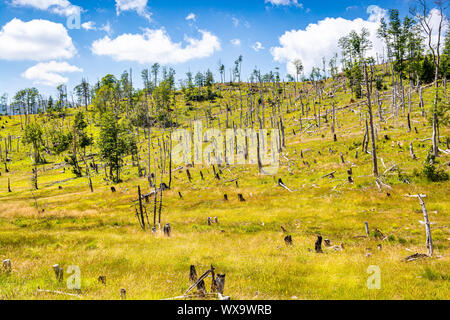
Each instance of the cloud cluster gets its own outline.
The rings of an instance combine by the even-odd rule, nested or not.
[[[27,69],[21,76],[25,78],[31,80],[36,84],[40,84],[54,87],[68,82],[68,78],[60,75],[64,73],[83,72],[83,70],[66,62],[62,62],[50,61],[51,62],[39,63],[34,66]]]
[[[261,50],[266,49],[262,46],[261,42],[255,42],[255,43],[252,47],[253,50],[257,52],[259,52]]]
[[[116,4],[116,12],[119,16],[121,12],[128,11],[135,11],[141,16],[145,18],[150,21],[151,21],[151,13],[147,11],[147,4],[148,0],[115,0]]]
[[[81,27],[85,30],[89,31],[90,30],[97,30],[97,28],[95,26],[95,22],[91,21],[87,21],[87,22],[81,24]]]
[[[185,19],[189,21],[189,20],[196,21],[196,15],[193,13],[188,14]]]
[[[30,7],[41,10],[45,11],[49,11],[56,14],[64,16],[69,16],[77,13],[81,11],[81,7],[73,5],[67,0],[12,0],[11,4],[14,6]]]
[[[147,28],[143,30],[143,34],[123,34],[113,39],[108,36],[95,41],[92,45],[92,52],[97,55],[108,56],[117,61],[132,61],[144,64],[150,63],[171,64],[177,64],[186,62],[193,59],[209,57],[217,50],[221,49],[219,40],[216,36],[207,31],[199,30],[202,36],[201,39],[196,39],[185,36],[186,47],[182,43],[173,42],[164,29],[156,29],[152,30]]]
[[[241,40],[239,39],[234,39],[230,40],[230,43],[235,46],[240,46],[241,44]]]
[[[303,6],[302,4],[297,1],[299,0],[265,0],[265,3],[269,3],[275,6],[294,6],[302,8]]]
[[[42,61],[56,59],[65,59],[72,58],[76,52],[71,38],[68,34],[66,29],[62,24],[56,23],[46,20],[32,20],[28,22],[15,18],[4,25],[0,31],[0,59],[7,60],[25,60]]]
[[[369,15],[367,20],[360,18],[349,20],[342,18],[326,18],[315,23],[311,23],[304,29],[286,31],[279,39],[280,46],[274,47],[270,49],[272,55],[275,61],[287,63],[287,69],[290,74],[295,75],[295,67],[291,62],[298,58],[302,60],[306,74],[309,74],[313,67],[322,66],[322,56],[329,60],[336,53],[340,53],[338,46],[338,39],[346,35],[353,30],[358,32],[364,27],[370,31],[370,39],[373,44],[373,49],[367,53],[375,57],[375,52],[381,52],[383,47],[381,40],[377,38],[376,33],[379,25],[378,23],[381,18],[386,15],[386,10],[376,6],[371,6],[366,10]]]

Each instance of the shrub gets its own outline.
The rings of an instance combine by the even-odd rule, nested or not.
[[[443,170],[435,167],[435,159],[434,155],[430,154],[429,154],[424,164],[422,172],[425,177],[426,177],[428,181],[435,182],[445,181],[449,180],[449,175]]]

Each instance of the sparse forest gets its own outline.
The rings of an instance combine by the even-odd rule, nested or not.
[[[129,69],[118,75],[106,74],[97,83],[83,77],[75,88],[59,85],[52,96],[45,96],[35,88],[20,89],[13,97],[0,97],[0,264],[0,299],[118,299],[127,297],[131,299],[209,298],[218,293],[236,299],[449,299],[450,100],[446,84],[450,77],[450,33],[446,31],[445,1],[437,2],[442,15],[440,32],[430,30],[426,4],[420,0],[411,14],[401,19],[397,9],[389,10],[389,19],[382,19],[377,34],[386,48],[375,56],[367,54],[372,47],[367,29],[355,30],[336,40],[341,50],[306,75],[301,58],[292,61],[297,73],[283,76],[278,68],[263,74],[257,66],[249,76],[242,73],[242,64],[253,64],[239,55],[232,66],[222,64],[180,76],[174,69],[157,63],[139,70]],[[191,133],[186,143],[203,142],[203,162],[196,161],[198,149],[180,164],[173,157],[180,143],[179,129]],[[65,270],[72,265],[81,267],[81,290],[67,290]],[[368,266],[379,266],[382,290],[367,289]],[[279,153],[279,168],[275,174],[266,175],[265,153]],[[241,145],[237,139],[224,138],[225,132],[243,133]],[[218,145],[232,144],[232,154],[220,154]],[[251,131],[256,133],[257,153],[250,151]],[[263,129],[277,129],[278,135],[267,135]],[[242,156],[245,165],[228,161]],[[137,77],[143,88],[135,86]]]

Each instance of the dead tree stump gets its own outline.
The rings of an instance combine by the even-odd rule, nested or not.
[[[217,274],[216,280],[217,290],[218,293],[223,294],[224,290],[225,282],[225,274]]]
[[[228,201],[228,197],[227,194],[224,194],[224,200],[227,201]]]
[[[114,194],[116,191],[115,187],[113,186],[112,185],[111,190]]]
[[[240,202],[245,202],[246,201],[243,196],[242,194],[238,194],[238,198]]]
[[[126,300],[126,293],[127,293],[126,289],[122,288],[120,291],[120,296],[121,300]]]
[[[11,264],[11,263],[10,259],[4,259],[2,263],[3,269],[5,273],[10,273],[12,269]]]
[[[190,183],[192,179],[192,177],[190,173],[189,169],[186,169],[186,173],[189,181]]]
[[[197,279],[197,275],[196,270],[194,265],[191,265],[190,268],[190,272],[189,279],[191,283],[195,283]]]
[[[171,227],[169,223],[167,223],[163,228],[164,235],[167,235],[165,236],[170,237],[171,233]]]
[[[216,293],[217,291],[217,286],[215,273],[215,269],[212,264],[211,267],[211,275],[212,279],[211,286],[211,293]]]
[[[104,284],[102,285],[106,285],[106,276],[99,276],[98,278],[98,282]]]
[[[53,268],[57,281],[62,282],[63,280],[63,268],[58,265],[60,264],[56,264],[52,266],[54,267]]]
[[[315,243],[315,251],[316,253],[320,253],[324,252],[322,250],[322,236],[318,236],[317,241]]]
[[[293,245],[292,238],[292,237],[293,236],[289,235],[285,237],[284,240],[287,246],[288,245]]]

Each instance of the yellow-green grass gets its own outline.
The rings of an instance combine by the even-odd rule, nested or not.
[[[189,266],[194,264],[201,273],[213,264],[219,273],[226,273],[225,293],[233,299],[400,299],[448,299],[450,291],[449,237],[449,182],[429,183],[420,173],[431,143],[431,127],[417,109],[417,93],[414,93],[412,120],[419,133],[406,130],[406,113],[400,113],[396,124],[393,117],[383,124],[376,119],[378,130],[378,156],[383,159],[386,168],[378,161],[381,173],[396,164],[399,169],[387,172],[382,179],[393,188],[378,190],[372,175],[371,156],[360,151],[365,121],[360,122],[359,108],[346,108],[337,112],[337,142],[333,141],[329,122],[307,132],[299,133],[299,110],[284,115],[287,136],[279,171],[275,176],[260,175],[255,165],[222,167],[221,181],[214,179],[211,166],[199,166],[190,169],[194,181],[189,183],[184,169],[173,173],[172,189],[164,193],[162,224],[170,223],[173,229],[171,238],[142,231],[135,216],[133,200],[137,200],[137,185],[141,186],[144,193],[151,191],[145,178],[139,178],[129,159],[122,175],[124,182],[116,185],[117,193],[111,193],[109,183],[104,181],[103,169],[93,176],[94,193],[90,193],[87,177],[75,179],[68,165],[64,173],[56,164],[63,162],[64,156],[45,155],[49,164],[39,166],[38,190],[31,192],[31,161],[28,148],[20,144],[20,151],[12,153],[9,174],[1,170],[0,183],[0,259],[12,259],[11,274],[0,273],[0,299],[74,299],[69,296],[37,293],[37,288],[73,292],[55,280],[52,265],[57,263],[64,267],[75,265],[81,267],[82,299],[119,299],[119,289],[126,288],[129,299],[160,299],[178,296],[189,287]],[[418,193],[426,194],[425,202],[432,222],[432,233],[435,250],[434,257],[406,263],[403,259],[414,252],[426,253],[424,226],[419,223],[423,216],[418,199],[404,196]],[[185,109],[179,96],[178,118],[185,128],[193,114],[203,115],[208,103],[195,104],[193,112]],[[323,254],[314,253],[314,243],[318,234],[337,244],[344,243],[344,251],[325,249]],[[370,290],[367,286],[367,268],[373,264],[381,269],[381,290]],[[20,119],[1,117],[6,127],[0,134],[20,135]],[[225,95],[223,99],[237,106],[231,121],[239,122],[239,92]],[[372,232],[377,227],[388,239],[365,238],[364,222],[368,222]],[[338,106],[343,107],[349,104],[350,94],[348,90],[337,95]],[[141,130],[141,165],[146,166],[147,143]],[[281,225],[293,236],[293,246],[285,246]],[[212,112],[223,124],[225,117],[218,106]],[[409,142],[414,144],[417,160],[412,160],[409,154]],[[443,164],[449,161],[449,155],[442,154],[439,160],[440,166],[449,171]],[[347,183],[347,171],[352,166],[354,184]],[[280,177],[293,193],[276,185]],[[208,226],[207,217],[218,217],[219,223]],[[425,90],[426,104],[432,101],[432,90]],[[107,285],[98,284],[97,277],[107,275]],[[441,137],[449,136],[450,128],[441,127]],[[68,125],[75,110],[71,110],[63,125]],[[335,170],[335,179],[320,177]],[[152,223],[153,206],[146,203]],[[239,178],[239,186],[225,181]],[[239,202],[237,193],[243,194],[246,202]],[[7,192],[8,177],[11,182],[12,193]],[[98,127],[91,125],[93,135],[98,134]],[[223,194],[228,194],[229,201],[223,201]],[[38,116],[35,121],[43,121],[44,116]],[[327,99],[324,103],[329,108],[331,101]],[[341,151],[346,162],[341,164]],[[304,122],[303,130],[312,122]],[[200,179],[200,169],[206,178]]]

